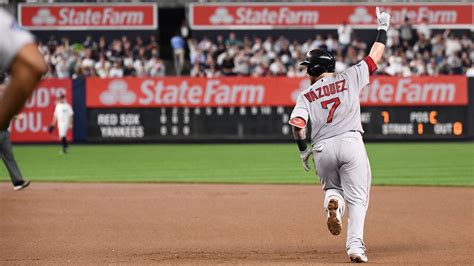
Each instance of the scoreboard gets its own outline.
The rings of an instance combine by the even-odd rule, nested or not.
[[[291,128],[288,121],[297,98],[310,85],[308,80],[304,78],[270,77],[229,77],[207,78],[176,77],[105,79],[91,77],[86,80],[87,141],[96,142],[164,142],[263,141],[292,141]],[[395,77],[373,76],[369,85],[360,93],[361,118],[365,140],[452,140],[469,138],[474,127],[470,125],[469,114],[473,109],[469,100],[469,89],[468,79],[464,76],[408,77]]]
[[[463,138],[465,135],[465,128],[467,113],[467,108],[463,107],[370,107],[362,108],[361,117],[366,139],[450,139]]]
[[[201,107],[191,108],[185,107],[163,108],[100,108],[88,110],[88,126],[87,131],[88,141],[119,141],[136,142],[145,141],[168,142],[223,141],[286,141],[291,140],[291,128],[288,121],[293,107],[285,106],[260,106],[258,107]],[[368,140],[427,139],[462,139],[465,135],[467,119],[467,108],[462,106],[438,106],[436,107],[363,107],[361,111],[362,124],[365,132],[364,138]]]

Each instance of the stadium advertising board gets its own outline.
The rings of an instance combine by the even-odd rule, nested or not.
[[[309,87],[309,81],[305,78],[288,78],[284,77],[268,78],[247,78],[243,77],[227,78],[188,78],[169,77],[165,78],[133,78],[113,79],[87,78],[87,106],[95,108],[144,107],[217,107],[240,106],[293,106],[300,92]],[[467,78],[462,76],[440,76],[438,77],[414,77],[408,78],[386,77],[372,77],[369,85],[361,94],[361,106],[427,106],[466,105],[468,101],[467,92]],[[337,87],[325,86],[321,88],[315,88],[313,92],[304,96],[308,97],[333,94]]]
[[[122,30],[133,29],[150,30],[157,29],[158,22],[157,11],[157,5],[153,3],[122,3],[118,4],[104,3],[66,3],[62,4],[19,4],[18,11],[18,19],[20,26],[30,30],[96,30],[100,29],[113,30]]]
[[[88,116],[87,141],[129,142],[144,141],[220,141],[237,140],[250,141],[287,140],[291,139],[291,129],[288,123],[290,113],[300,92],[310,86],[305,78],[246,78],[242,77],[228,78],[134,78],[112,79],[88,78],[86,82]],[[361,94],[362,109],[361,116],[366,139],[428,139],[432,138],[447,139],[461,138],[465,136],[467,117],[467,78],[460,76],[402,78],[390,77],[373,77],[371,83]],[[313,95],[329,95],[338,89],[334,88],[315,88],[312,94],[305,94],[301,97],[313,97]]]
[[[11,133],[11,138],[12,142],[52,142],[59,141],[57,127],[51,135],[47,130],[53,119],[57,95],[65,94],[67,99],[68,103],[72,104],[72,83],[70,79],[45,79],[41,81],[31,97],[27,102],[17,119],[12,120],[10,127]],[[72,141],[72,130],[68,130],[67,138]]]
[[[194,29],[244,29],[307,28],[336,28],[342,24],[346,23],[356,28],[373,28],[376,24],[376,18],[374,5],[368,4],[335,4],[299,3],[292,4],[284,3],[243,3],[229,4],[218,3],[220,4],[191,4],[190,9],[190,26]],[[386,4],[381,6],[383,10],[387,10],[391,15],[393,25],[400,25],[407,16],[413,24],[421,24],[424,18],[428,18],[428,23],[431,27],[444,28],[471,28],[473,24],[473,5],[458,3],[454,4],[446,3],[423,3],[414,5]]]

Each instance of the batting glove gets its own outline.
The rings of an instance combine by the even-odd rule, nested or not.
[[[303,151],[300,151],[300,157],[302,161],[303,168],[304,168],[306,172],[309,172],[310,168],[308,161],[312,153],[312,152],[311,148],[307,149]]]
[[[389,27],[390,23],[390,21],[391,15],[386,12],[380,12],[379,7],[376,7],[376,11],[378,26],[377,30],[383,30],[387,31]]]

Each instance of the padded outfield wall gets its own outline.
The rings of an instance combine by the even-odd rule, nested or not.
[[[44,79],[24,108],[24,119],[14,121],[11,126],[12,140],[17,143],[57,142],[57,135],[47,133],[47,127],[51,122],[56,96],[64,92],[74,108],[74,128],[68,137],[76,142],[106,143],[135,142],[222,142],[231,141],[246,142],[291,141],[291,129],[287,121],[299,93],[309,85],[305,78],[246,78],[242,77],[206,79],[196,78],[165,77],[161,78],[134,78],[106,79],[92,78],[71,80],[67,79]],[[360,95],[362,120],[366,140],[461,140],[472,139],[474,135],[474,100],[474,80],[461,76],[416,77],[406,78],[375,76]],[[303,97],[331,97],[343,83],[317,89]]]

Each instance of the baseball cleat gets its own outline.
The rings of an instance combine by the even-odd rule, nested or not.
[[[27,181],[23,181],[20,183],[18,183],[14,185],[13,189],[17,191],[20,190],[21,190],[27,187],[28,185],[29,187],[30,181],[26,180]]]
[[[363,253],[359,253],[361,254],[355,253],[357,254],[353,254],[349,255],[349,256],[351,260],[351,262],[356,263],[364,263],[368,262],[368,257]]]
[[[338,200],[334,198],[331,198],[329,202],[328,207],[327,214],[328,212],[327,224],[329,231],[334,235],[339,235],[341,232],[342,228],[341,219],[341,215],[338,208],[339,207]]]

